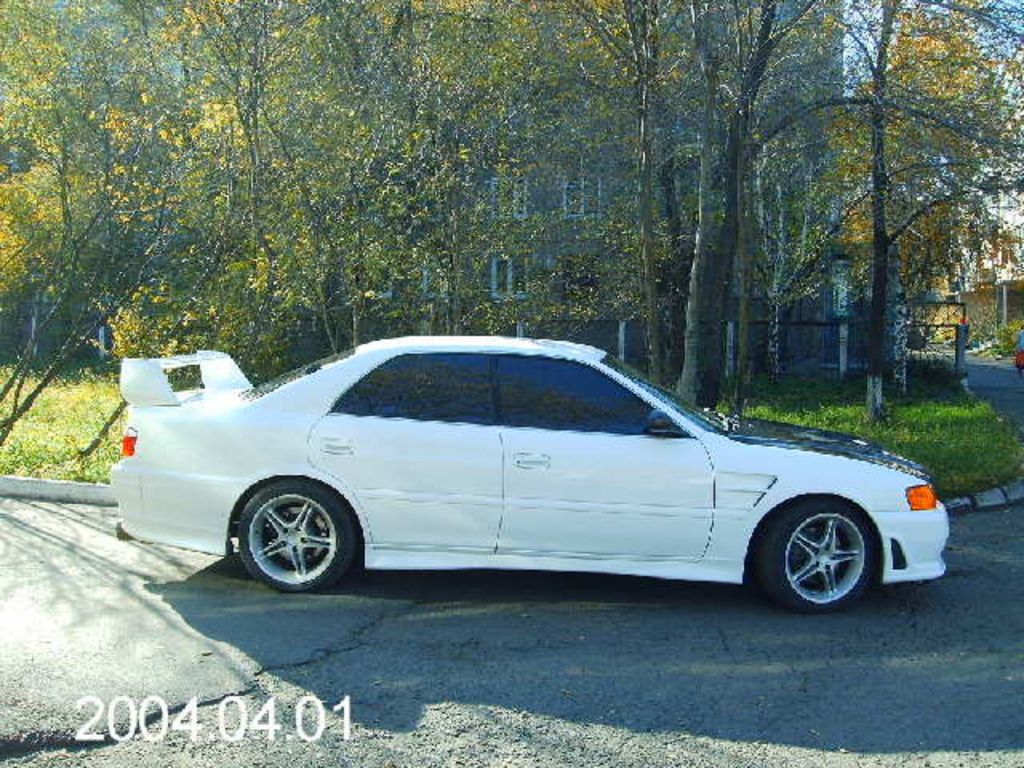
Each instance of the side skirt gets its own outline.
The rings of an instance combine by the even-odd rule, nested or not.
[[[368,569],[391,570],[457,570],[461,569],[540,570],[563,572],[583,572],[641,576],[681,580],[704,581],[738,584],[742,583],[743,563],[705,558],[698,560],[688,560],[664,558],[643,560],[611,557],[526,554],[515,553],[475,554],[458,552],[412,551],[367,546],[365,564]]]

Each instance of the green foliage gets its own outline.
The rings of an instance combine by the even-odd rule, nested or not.
[[[760,1],[698,3],[708,15],[704,41],[681,4],[582,0],[563,3],[490,2],[486,0],[368,0],[364,2],[176,0],[14,0],[0,17],[0,328],[25,328],[28,313],[39,320],[40,346],[3,340],[5,357],[34,358],[0,383],[0,434],[34,404],[24,371],[62,367],[109,318],[120,355],[154,355],[217,347],[231,353],[256,379],[373,337],[409,333],[512,333],[519,322],[533,335],[573,336],[590,320],[647,318],[663,324],[678,367],[688,267],[696,241],[698,199],[709,200],[703,243],[714,251],[722,240],[728,120],[748,66],[749,31],[779,4]],[[841,19],[831,3],[811,2],[803,15],[776,19],[777,40],[750,116],[750,258],[756,293],[778,308],[817,291],[837,218],[860,195],[868,136],[859,109],[805,112],[803,106],[844,91]],[[984,44],[973,22],[951,27],[943,13],[916,6],[906,21],[893,71],[901,89],[927,97],[921,110],[976,103],[973,118],[1003,118],[1022,71]],[[939,123],[903,119],[892,131],[893,197],[908,205],[944,192],[945,179],[966,186],[977,166],[994,175],[999,135],[975,141]],[[650,118],[651,153],[638,151],[638,68],[626,9],[658,12],[658,37],[644,55],[658,57]],[[710,46],[717,68],[707,131],[702,132],[698,44]],[[653,246],[638,243],[638,187],[654,198]],[[716,169],[709,189],[699,189],[699,161],[705,145]],[[958,254],[968,242],[934,239],[929,254]],[[510,283],[493,290],[494,261],[515,266]],[[639,185],[639,157],[653,157],[653,185]],[[847,226],[853,255],[870,237]],[[930,267],[908,285],[934,280]],[[976,128],[960,108],[956,124]],[[796,113],[806,118],[772,132]]]
[[[763,380],[755,381],[746,415],[848,433],[879,443],[888,449],[923,464],[932,474],[941,496],[950,497],[993,487],[1019,476],[1024,455],[1015,429],[998,415],[988,403],[968,395],[948,375],[912,376],[912,381],[919,382],[907,397],[888,392],[888,418],[883,422],[872,422],[865,416],[863,385],[859,380],[842,383],[810,379],[790,378],[773,385]]]
[[[562,207],[562,182],[586,172],[593,179],[629,162],[632,115],[624,106],[630,83],[614,74],[599,49],[575,42],[581,25],[569,16],[528,4],[382,2],[345,4],[255,2],[227,4],[210,0],[188,0],[178,13],[156,16],[159,33],[144,36],[176,70],[164,75],[158,138],[168,147],[175,171],[164,213],[176,233],[146,279],[112,316],[117,348],[122,355],[166,354],[202,347],[224,348],[259,379],[306,359],[379,336],[403,333],[512,333],[518,321],[547,336],[569,332],[596,315],[633,311],[636,257],[623,234],[633,217],[630,189],[605,188],[605,214],[567,223]],[[513,290],[492,295],[493,259],[516,265]],[[611,75],[600,90],[575,76],[580,64]],[[609,247],[624,257],[608,260]]]
[[[29,416],[18,422],[0,453],[0,474],[6,474],[91,482],[109,482],[109,468],[119,457],[123,425],[113,425],[107,437],[94,453],[84,458],[79,453],[89,445],[121,401],[116,381],[109,373],[83,372],[60,381],[43,392]]]

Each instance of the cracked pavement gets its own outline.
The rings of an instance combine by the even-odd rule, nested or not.
[[[356,575],[324,595],[282,595],[247,579],[239,562],[114,539],[112,509],[0,499],[0,761],[13,766],[272,766],[305,763],[378,767],[421,766],[1006,766],[1024,765],[1024,566],[1023,507],[954,518],[947,577],[935,583],[881,588],[848,613],[813,618],[781,612],[745,588],[596,575],[501,572],[370,572]],[[88,693],[108,702],[114,697],[159,695],[178,711],[196,695],[205,735],[193,743],[180,731],[156,741],[76,743],[73,735],[87,717],[74,703]],[[349,694],[352,702],[353,738],[344,742],[339,717],[331,715],[321,740],[311,743],[256,737],[233,743],[211,736],[218,705],[237,694],[254,714],[272,695],[286,713],[306,694],[320,698],[328,708]]]

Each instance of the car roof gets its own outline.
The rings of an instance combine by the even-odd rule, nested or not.
[[[361,345],[355,349],[355,354],[387,352],[394,354],[407,353],[458,352],[501,353],[528,355],[541,355],[587,361],[598,361],[607,355],[605,351],[595,347],[568,341],[503,337],[499,336],[407,336],[374,341]]]

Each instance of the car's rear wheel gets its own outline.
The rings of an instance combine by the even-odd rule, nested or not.
[[[858,510],[837,500],[823,499],[803,502],[785,511],[773,521],[762,539],[757,553],[756,564],[760,584],[775,601],[791,609],[809,613],[833,611],[844,607],[858,599],[869,585],[877,564],[878,552],[873,531],[865,516]]]
[[[246,568],[253,577],[279,590],[293,592],[311,591],[329,586],[338,580],[351,566],[355,558],[359,539],[351,511],[326,489],[315,483],[299,480],[286,480],[269,485],[252,496],[244,507],[239,522],[240,555]]]

